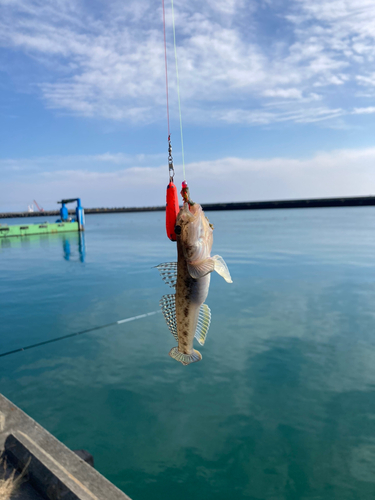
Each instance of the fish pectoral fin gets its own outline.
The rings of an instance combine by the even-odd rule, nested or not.
[[[221,256],[217,255],[216,255],[211,258],[214,262],[214,270],[221,276],[229,283],[233,283],[230,273],[226,264],[224,260]]]
[[[201,278],[215,270],[218,274],[224,278],[228,283],[232,283],[231,275],[225,262],[223,258],[219,255],[215,255],[204,260],[198,263],[188,263],[187,265],[189,274],[192,278],[197,279]]]
[[[159,303],[166,322],[169,329],[177,342],[178,340],[176,315],[175,294],[167,294],[169,295],[164,295],[161,299]]]
[[[188,263],[187,266],[189,274],[192,278],[197,279],[201,278],[215,270],[215,264],[214,260],[210,257],[208,257],[208,258],[201,262],[192,264],[193,263]]]
[[[177,262],[166,262],[168,263],[164,263],[157,265],[159,266],[155,266],[159,271],[160,275],[164,282],[172,288],[176,288],[177,278]]]
[[[198,318],[198,322],[196,330],[195,337],[199,343],[199,344],[203,346],[205,342],[207,333],[209,329],[211,320],[211,313],[210,309],[207,304],[203,304],[200,308]]]

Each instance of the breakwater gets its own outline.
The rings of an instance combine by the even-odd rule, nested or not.
[[[365,196],[363,197],[320,198],[289,200],[257,201],[249,202],[237,202],[202,204],[203,210],[208,211],[239,210],[283,209],[302,208],[344,207],[365,206],[375,206],[375,196]],[[137,212],[165,211],[165,206],[155,206],[153,207],[126,207],[104,208],[85,208],[85,214],[110,213]],[[59,216],[59,210],[54,211],[34,212],[10,212],[0,213],[0,218],[6,218],[44,216]],[[69,213],[74,214],[74,210],[70,210]]]

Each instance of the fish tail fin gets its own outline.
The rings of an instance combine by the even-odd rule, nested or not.
[[[214,270],[221,276],[229,283],[233,283],[230,273],[226,264],[224,260],[221,256],[217,255],[211,258],[214,260]]]
[[[188,364],[200,361],[202,358],[202,356],[200,352],[194,349],[192,353],[190,354],[185,354],[178,351],[178,347],[173,347],[169,353],[169,354],[172,358],[180,362],[184,365],[188,365]]]

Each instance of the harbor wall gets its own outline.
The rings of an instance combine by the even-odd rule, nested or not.
[[[305,208],[342,207],[367,206],[375,206],[375,196],[366,196],[364,197],[319,198],[307,199],[283,200],[240,202],[202,204],[202,208],[206,211],[243,210],[280,209]],[[85,214],[110,213],[143,212],[164,211],[166,206],[155,206],[153,207],[127,207],[105,208],[85,208]],[[60,211],[55,210],[54,211],[34,212],[10,212],[0,213],[0,218],[58,216]],[[69,214],[75,214],[75,210],[69,210]]]

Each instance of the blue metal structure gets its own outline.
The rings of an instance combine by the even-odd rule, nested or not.
[[[62,200],[57,203],[61,203],[60,214],[60,218],[62,219],[57,222],[78,222],[79,231],[84,231],[85,221],[84,210],[81,204],[81,200],[78,198],[74,199],[68,199]],[[66,206],[67,203],[77,202],[76,211],[75,209],[76,215],[75,219],[69,217],[68,209]]]

